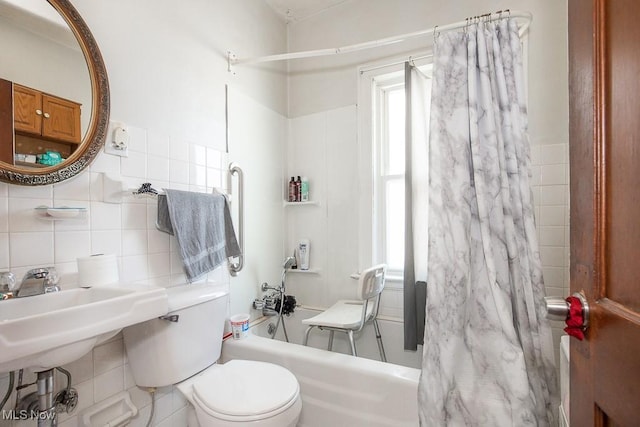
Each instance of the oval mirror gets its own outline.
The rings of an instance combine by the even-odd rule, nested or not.
[[[68,0],[0,0],[0,181],[23,185],[44,185],[56,183],[72,177],[88,166],[103,146],[107,132],[110,106],[108,80],[104,63],[98,47],[86,23]]]

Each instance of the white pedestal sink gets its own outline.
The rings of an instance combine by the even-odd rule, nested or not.
[[[7,372],[23,368],[30,368],[35,371],[44,371],[76,360],[91,350],[94,346],[118,333],[121,328],[166,314],[168,310],[166,289],[156,287],[136,286],[129,286],[82,288],[72,289],[29,297],[0,301],[0,372]]]

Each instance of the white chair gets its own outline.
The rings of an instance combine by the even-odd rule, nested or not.
[[[386,265],[382,264],[367,269],[360,274],[358,285],[358,300],[340,300],[325,311],[301,322],[309,327],[305,331],[303,345],[307,345],[309,334],[313,328],[330,331],[328,350],[332,351],[334,331],[345,332],[348,336],[352,355],[357,356],[356,348],[354,340],[354,333],[361,331],[366,323],[372,322],[374,327],[381,360],[386,363],[386,358],[377,318],[381,295],[385,281]]]

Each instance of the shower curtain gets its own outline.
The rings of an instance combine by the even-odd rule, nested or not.
[[[439,34],[435,39],[429,151],[429,235],[428,276],[423,360],[419,389],[420,422],[424,426],[547,426],[553,423],[553,408],[557,406],[557,390],[551,332],[545,317],[543,283],[530,186],[530,162],[521,45],[516,20],[503,19],[492,22],[476,22],[459,31]]]

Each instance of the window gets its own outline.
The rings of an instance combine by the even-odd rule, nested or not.
[[[359,115],[359,132],[361,163],[360,185],[366,192],[360,207],[361,233],[361,267],[378,263],[388,264],[388,287],[401,287],[404,262],[405,190],[405,103],[404,64],[399,62],[388,66],[378,66],[360,70]],[[430,68],[430,64],[424,61],[420,68]]]
[[[405,104],[404,84],[396,84],[379,88],[379,107],[373,114],[380,131],[375,139],[377,164],[375,177],[374,190],[376,197],[378,217],[376,226],[377,230],[376,252],[378,256],[377,262],[387,263],[390,275],[402,275],[404,260],[404,224],[405,134]]]

